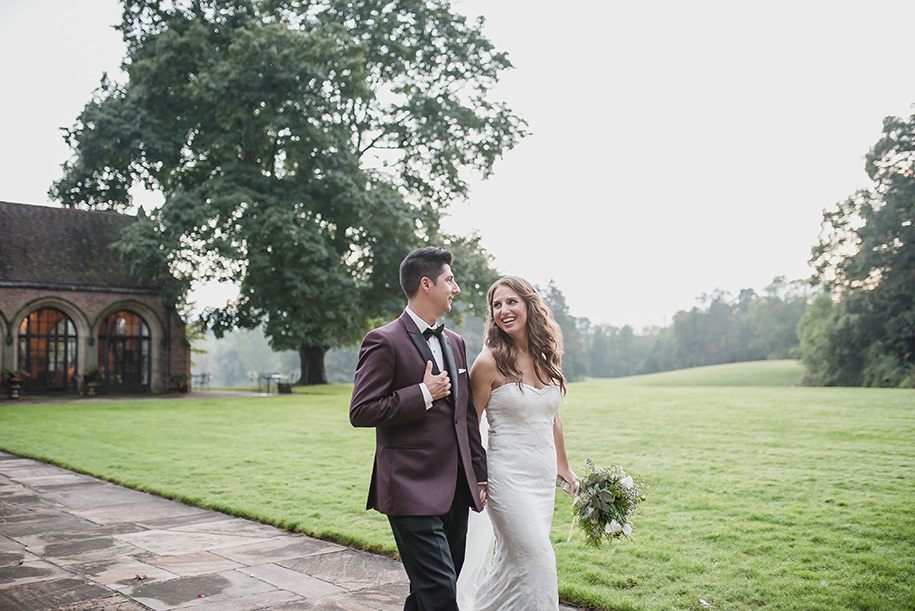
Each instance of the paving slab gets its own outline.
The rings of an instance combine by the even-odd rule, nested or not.
[[[404,570],[401,563],[387,558],[366,554],[352,550],[344,550],[337,553],[279,561],[278,564],[301,573],[312,575],[347,590],[357,590],[397,582],[406,582]]]
[[[180,527],[206,523],[208,522],[224,520],[227,516],[216,511],[201,509],[197,508],[196,512],[184,514],[176,516],[167,516],[136,519],[135,524],[143,529],[153,530],[166,528],[174,531]]]
[[[151,496],[147,499],[142,499],[132,503],[81,509],[77,508],[69,510],[72,514],[86,519],[98,524],[141,523],[146,520],[153,520],[183,516],[194,515],[201,511],[197,508],[191,507],[156,497]]]
[[[327,596],[345,593],[347,590],[319,578],[274,564],[265,564],[259,566],[247,568],[249,577],[257,578],[278,588],[290,591],[307,599],[319,599]]]
[[[24,547],[18,546],[13,542],[6,542],[8,541],[0,537],[0,570],[4,567],[21,564],[27,561],[32,562],[39,560],[39,557],[26,551]]]
[[[245,565],[225,558],[208,551],[204,551],[170,556],[158,556],[148,561],[153,565],[179,576],[192,576],[244,567]]]
[[[71,576],[67,571],[47,561],[36,559],[21,563],[17,562],[0,568],[0,583],[10,587],[33,583],[66,578]],[[0,609],[4,608],[1,604]]]
[[[57,512],[40,509],[34,513],[14,514],[10,518],[0,517],[2,528],[0,534],[13,538],[26,537],[38,535],[47,535],[59,532],[80,532],[84,530],[89,531],[95,526],[92,522],[82,519],[65,512]],[[31,502],[25,498],[22,502],[26,504]]]
[[[158,529],[117,536],[120,540],[135,546],[163,556],[190,553],[202,551],[210,551],[247,545],[251,542],[251,537],[247,537],[223,534],[177,531],[165,529]]]
[[[79,567],[89,564],[123,558],[132,558],[143,559],[148,554],[145,550],[124,544],[120,544],[107,548],[90,550],[66,556],[62,556],[53,558],[48,558],[54,563],[75,573],[79,573]]]
[[[66,473],[64,474],[59,474],[28,477],[18,477],[18,480],[32,488],[38,489],[55,488],[62,488],[95,482],[89,476],[73,473]]]
[[[373,606],[368,606],[350,598],[329,597],[315,601],[314,606],[310,608],[316,611],[373,611],[384,608]],[[397,608],[398,610],[402,608],[402,602]]]
[[[0,451],[0,611],[265,611],[400,611],[410,587],[401,563],[395,560],[281,530],[274,527],[186,505]]]
[[[43,556],[51,558],[58,558],[84,554],[101,550],[106,550],[109,554],[112,548],[118,545],[117,540],[109,536],[102,536],[100,537],[94,537],[82,538],[45,545],[42,550],[35,550],[35,552]]]
[[[286,537],[259,542],[254,542],[218,550],[219,555],[228,559],[250,566],[256,566],[262,564],[336,552],[348,549],[342,546],[306,537]]]
[[[232,599],[220,598],[211,598],[201,597],[198,601],[190,603],[183,608],[190,609],[194,611],[307,611],[315,608],[313,602],[290,592],[281,590],[253,593],[242,593],[236,592]]]
[[[403,581],[395,582],[355,591],[348,596],[348,600],[361,605],[365,608],[377,609],[381,611],[402,611],[404,598],[409,591],[409,583],[404,574]]]
[[[118,589],[146,580],[166,580],[178,577],[175,573],[168,571],[156,566],[131,557],[117,557],[106,559],[101,559],[73,566],[72,569],[100,584],[114,587]]]
[[[120,591],[129,597],[156,610],[176,609],[199,604],[201,598],[224,599],[227,591],[236,590],[244,587],[238,582],[245,581],[240,576],[233,580],[234,575],[231,571],[226,573],[211,573],[188,577],[181,577],[169,580],[153,580],[124,587]],[[273,588],[262,582],[251,583],[254,593],[266,592]]]
[[[172,530],[184,532],[201,532],[217,534],[230,534],[257,539],[285,537],[288,533],[271,526],[254,522],[244,519],[226,516],[212,511],[217,519],[196,522],[173,527]]]
[[[62,578],[18,584],[0,589],[0,609],[7,611],[44,611],[60,609],[99,609],[97,601],[116,598],[118,596],[106,588],[86,580],[66,577]],[[122,597],[119,602],[125,602]]]
[[[45,546],[83,540],[91,538],[108,537],[115,535],[136,532],[139,528],[130,524],[122,524],[107,526],[102,526],[80,522],[75,522],[83,527],[70,530],[41,530],[32,534],[21,534],[15,539],[20,543],[41,554],[45,553]],[[53,512],[45,512],[45,519],[49,519],[53,516]]]
[[[19,490],[7,490],[5,494],[0,499],[0,507],[4,508],[21,510],[26,506],[30,504],[36,504],[43,501],[39,495]]]
[[[55,466],[42,463],[28,459],[20,459],[9,460],[4,466],[4,473],[13,479],[46,476],[56,476],[68,473]]]
[[[42,489],[44,498],[58,504],[63,505],[72,510],[107,508],[115,508],[123,505],[145,503],[149,501],[147,494],[96,480],[86,479],[79,484],[60,489],[48,489],[31,486],[35,489]],[[27,485],[33,478],[21,478],[16,481]],[[43,480],[44,477],[36,479]]]

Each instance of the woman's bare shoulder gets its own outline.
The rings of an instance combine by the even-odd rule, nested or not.
[[[491,351],[488,347],[484,347],[480,353],[476,358],[471,368],[471,372],[478,372],[482,373],[490,370],[494,371],[497,369],[494,357]]]
[[[500,373],[494,357],[492,353],[488,348],[484,348],[471,367],[471,381],[476,385],[482,385],[494,388],[504,383],[504,376]]]

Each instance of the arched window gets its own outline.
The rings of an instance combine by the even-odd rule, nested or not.
[[[19,368],[25,369],[29,374],[24,386],[29,390],[77,390],[77,369],[78,347],[76,326],[65,313],[53,308],[43,308],[33,312],[22,320],[19,331]]]
[[[109,315],[99,330],[98,343],[98,360],[103,379],[104,386],[111,390],[134,390],[150,388],[151,369],[151,340],[149,327],[143,318],[132,312],[124,310]]]

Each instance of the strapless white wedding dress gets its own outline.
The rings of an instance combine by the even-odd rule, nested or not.
[[[553,434],[553,420],[561,402],[560,389],[552,384],[540,389],[527,385],[508,383],[493,390],[486,413],[488,426],[487,460],[489,497],[484,514],[471,516],[468,534],[467,554],[458,585],[459,604],[462,611],[558,611],[558,597],[555,555],[549,540],[555,500],[556,458]],[[493,557],[485,520],[487,513],[494,532],[495,552]]]

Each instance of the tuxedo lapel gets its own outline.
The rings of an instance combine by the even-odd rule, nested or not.
[[[420,332],[408,332],[411,339],[423,358],[424,362],[427,362],[431,361],[433,365],[432,370],[432,375],[438,375],[440,372],[430,348],[426,340]]]
[[[451,392],[447,397],[452,406],[456,406],[458,397],[458,390],[459,386],[457,369],[454,356],[449,339],[446,333],[442,333],[440,340],[442,348],[444,365],[448,372],[451,383]]]

